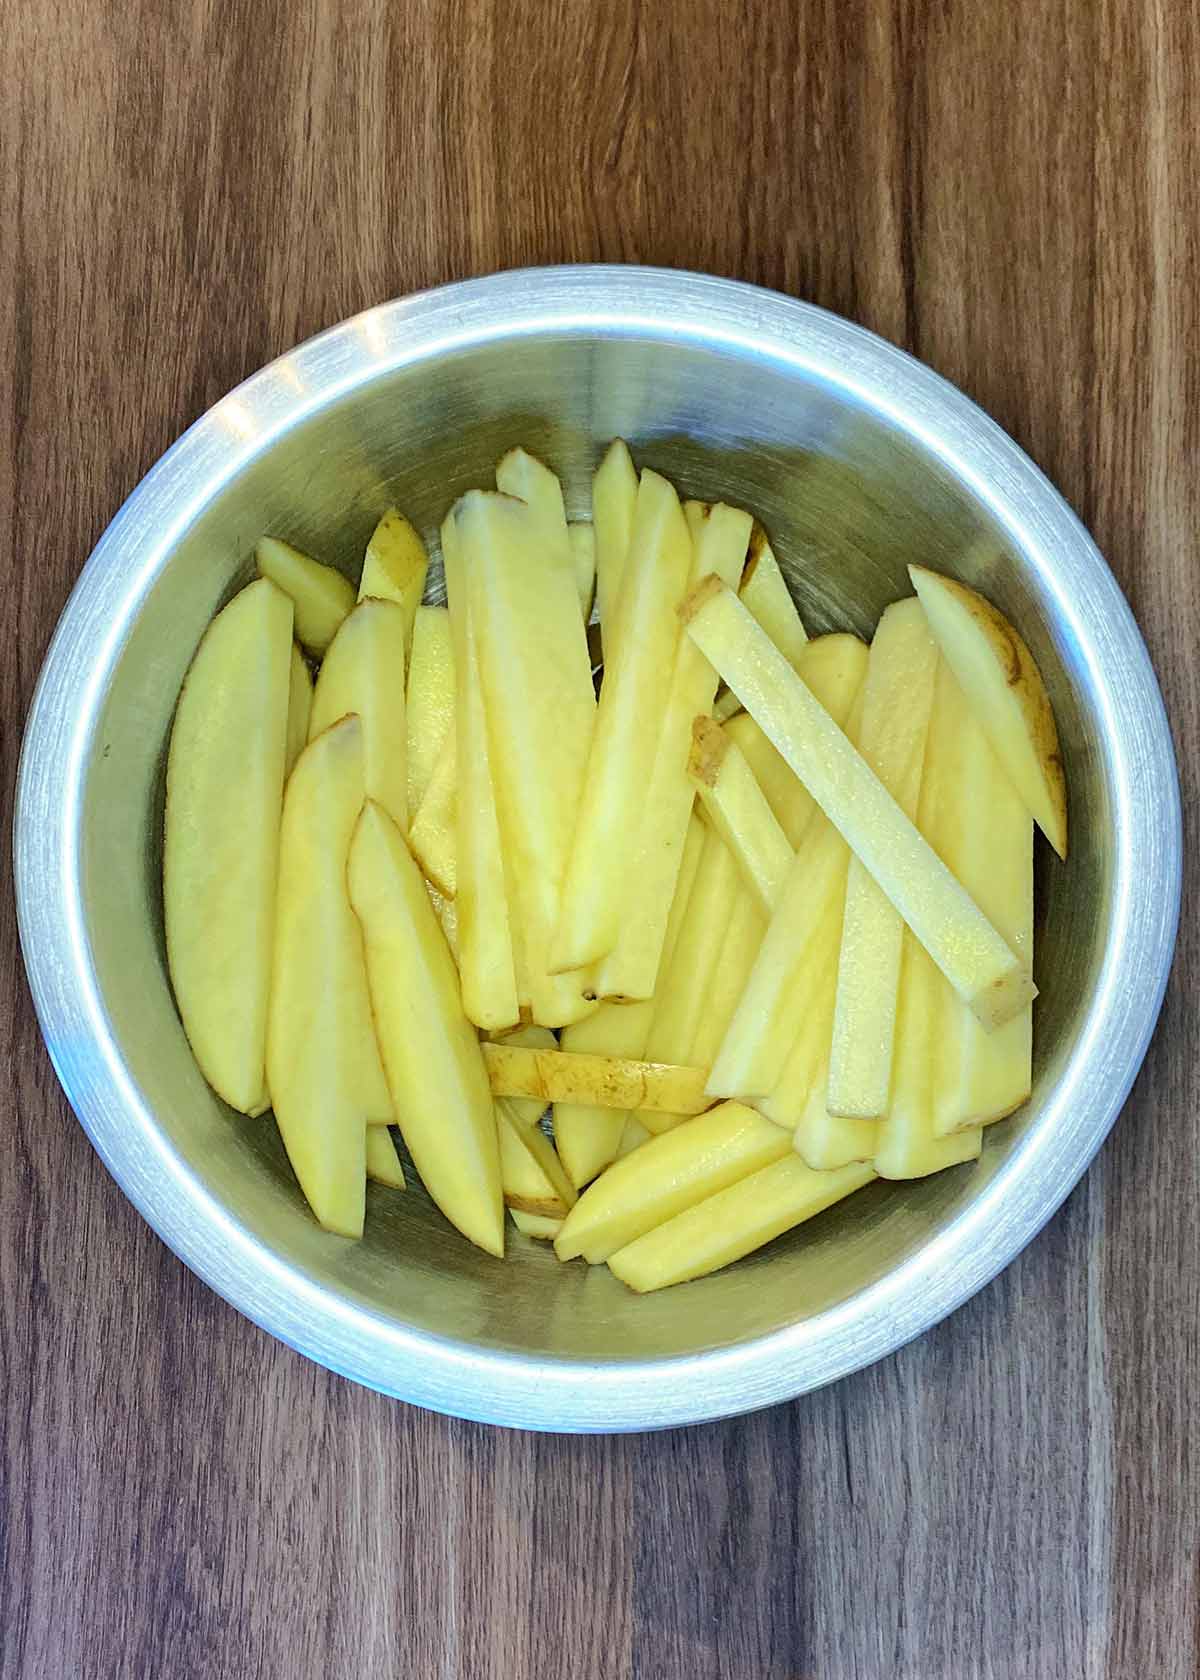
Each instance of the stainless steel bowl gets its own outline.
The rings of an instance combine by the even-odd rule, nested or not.
[[[392,303],[353,319],[281,358],[216,405],[150,472],[117,516],[85,568],[50,649],[27,727],[16,818],[16,872],[23,947],[46,1043],[68,1097],[110,1171],[168,1245],[242,1312],[326,1366],[411,1402],[496,1423],[562,1430],[641,1430],[732,1414],[798,1395],[888,1353],[960,1304],[1027,1244],[1080,1177],[1121,1107],[1156,1019],[1172,952],[1180,894],[1180,810],[1171,738],[1153,672],[1126,603],[1088,535],[1044,477],[990,420],[937,376],[869,334],[813,308],[725,280],[627,268],[566,268],[498,275]],[[1049,681],[1062,736],[1071,797],[1072,855],[1065,867],[1043,855],[1035,1090],[1027,1110],[989,1133],[981,1162],[911,1186],[878,1186],[719,1276],[644,1299],[628,1294],[603,1268],[567,1267],[519,1236],[506,1266],[477,1253],[446,1226],[419,1190],[371,1193],[366,1239],[358,1246],[322,1234],[307,1215],[270,1122],[232,1116],[207,1088],[192,1060],[170,998],[158,888],[164,752],[178,688],[206,623],[248,571],[253,540],[268,529],[354,569],[376,516],[394,499],[432,536],[450,498],[487,478],[499,453],[517,439],[546,455],[565,476],[574,513],[584,513],[597,449],[615,434],[691,493],[748,504],[770,527],[810,626],[870,629],[883,605],[909,588],[903,564],[912,557],[977,582],[1024,630]]]

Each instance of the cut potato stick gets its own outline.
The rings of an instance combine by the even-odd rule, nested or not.
[[[343,716],[354,712],[362,719],[365,759],[366,795],[382,806],[404,832],[408,826],[407,791],[407,731],[405,709],[405,653],[406,623],[403,609],[394,601],[371,598],[361,601],[343,622],[326,653],[315,687],[309,725],[310,741]]]
[[[710,712],[718,681],[711,666],[686,637],[680,638],[648,788],[643,789],[632,868],[626,870],[620,935],[616,948],[596,972],[599,995],[634,999],[652,996],[658,981],[667,922],[695,794],[686,767],[693,718]],[[748,513],[718,503],[699,524],[700,535],[693,552],[691,579],[710,574],[735,579],[740,571],[751,523]]]
[[[457,931],[457,919],[454,900],[444,897],[434,884],[427,880],[426,884],[430,899],[452,955],[457,963],[458,942]]]
[[[789,1135],[740,1103],[727,1103],[682,1124],[668,1134],[655,1138],[609,1168],[580,1198],[567,1217],[554,1246],[560,1261],[582,1256],[590,1263],[599,1263],[640,1236],[706,1198],[792,1152]]]
[[[647,1060],[685,1064],[700,1024],[736,902],[742,890],[734,858],[718,834],[711,829],[707,832],[696,877],[669,967],[664,972],[645,1049]]]
[[[459,946],[458,959],[464,1007],[469,1018],[484,1030],[500,1030],[516,1024],[520,1015],[516,957],[508,893],[469,599],[459,551],[455,520],[451,514],[442,526],[442,547],[454,646],[456,681],[456,907]]]
[[[976,1127],[938,1138],[935,1128],[935,1102],[942,1027],[953,993],[922,946],[906,931],[904,943],[892,1081],[887,1114],[880,1126],[874,1164],[882,1177],[904,1179],[922,1177],[980,1155],[982,1131]],[[956,685],[938,682],[921,791],[919,816],[921,831],[936,843],[944,810],[954,797],[951,782],[957,768],[954,755],[946,750],[954,735],[955,709],[962,701]]]
[[[371,1002],[397,1120],[425,1188],[448,1219],[470,1240],[492,1254],[503,1255],[503,1212],[496,1119],[479,1043],[461,1005],[458,976],[420,873],[397,826],[378,805],[368,802],[356,827],[347,872],[350,899],[362,929]]]
[[[406,692],[408,797],[410,817],[415,818],[440,759],[453,752],[455,729],[455,681],[451,630],[448,611],[442,606],[419,606],[414,621]]]
[[[826,1102],[830,1114],[875,1121],[887,1110],[889,1090],[904,922],[858,857],[853,857],[848,872]],[[918,600],[894,602],[882,615],[871,649],[858,742],[858,751],[910,821],[916,819],[938,661],[937,650]]]
[[[262,1112],[266,1102],[265,1058],[286,746],[290,722],[289,663],[293,650],[291,600],[272,583],[261,579],[241,591],[218,615],[203,636],[180,695],[169,747],[165,811],[163,879],[166,942],[171,979],[183,1025],[200,1071],[220,1097],[244,1113]]]
[[[586,625],[590,618],[595,598],[596,564],[596,545],[594,528],[590,523],[572,522],[568,527],[568,534],[582,619]]]
[[[623,842],[638,833],[658,739],[653,724],[665,711],[679,636],[676,605],[690,575],[692,544],[674,487],[655,473],[642,472],[635,518],[617,609],[615,645],[606,659],[594,731],[562,893],[560,918],[550,947],[550,966],[557,972],[576,970],[595,963],[613,949],[619,935],[629,861]]]
[[[653,1136],[647,1129],[633,1114],[626,1117],[615,1158],[619,1160],[630,1154]]]
[[[743,754],[729,735],[714,720],[701,716],[694,720],[688,771],[711,823],[734,857],[746,885],[752,890],[766,914],[774,908],[795,854]]]
[[[457,798],[457,727],[453,727],[448,736],[411,826],[410,845],[424,874],[445,898],[454,899],[457,889],[458,821]]]
[[[742,713],[743,709],[740,701],[727,687],[723,692],[719,693],[714,703],[712,716],[719,722],[723,723]]]
[[[794,850],[800,845],[818,807],[806,788],[748,712],[741,712],[729,722],[728,733],[743,753]],[[856,636],[841,633],[818,637],[806,644],[797,659],[797,672],[843,731],[865,677],[869,656],[867,646]]]
[[[296,761],[308,740],[313,693],[313,682],[306,662],[298,645],[294,641],[291,648],[284,780],[289,777]]]
[[[527,1126],[511,1117],[510,1103],[520,1099],[498,1099],[496,1103],[502,1189],[507,1208],[562,1219],[576,1200],[576,1193],[551,1142],[537,1125]]]
[[[809,947],[809,957],[802,972],[796,977],[791,994],[791,1040],[777,1085],[757,1103],[761,1111],[784,1128],[795,1129],[809,1111],[810,1100],[819,1087],[822,1111],[836,989],[843,916],[843,900],[835,894],[827,903]],[[861,1157],[851,1153],[837,1164],[860,1158],[870,1159],[873,1149]]]
[[[750,539],[749,554],[738,590],[739,597],[757,622],[794,669],[799,669],[799,657],[809,639],[764,529],[756,522]]]
[[[1033,819],[959,690],[938,713],[940,728],[929,748],[951,761],[935,832],[929,835],[937,851],[1017,952],[1033,962]],[[1028,1098],[1031,1087],[1032,1006],[996,1032],[987,1034],[955,995],[947,991],[939,1034],[934,1127],[939,1136],[973,1125],[986,1125],[1009,1115]],[[958,687],[948,664],[943,660],[937,680],[953,692]]]
[[[937,642],[991,744],[1036,821],[1060,857],[1067,856],[1067,803],[1062,761],[1054,715],[1040,672],[1024,639],[990,602],[963,584],[917,566],[908,568]]]
[[[413,637],[415,618],[423,595],[428,567],[428,556],[420,537],[408,519],[394,507],[387,510],[378,523],[366,548],[358,593],[359,602],[372,598],[394,602],[403,613],[405,660],[406,667]]]
[[[260,575],[269,579],[292,600],[294,608],[294,630],[296,638],[309,653],[322,656],[355,603],[355,589],[340,572],[313,559],[288,543],[264,536],[255,547],[256,561]]]
[[[543,1050],[558,1050],[558,1042],[553,1032],[546,1028],[535,1024],[527,1024],[494,1037],[493,1042]],[[536,1098],[511,1098],[497,1099],[498,1105],[502,1102],[511,1119],[516,1123],[525,1127],[534,1127],[547,1111],[547,1104]]]
[[[584,974],[551,973],[549,954],[560,905],[560,889],[571,848],[597,712],[584,625],[580,614],[557,481],[542,465],[524,456],[501,462],[497,475],[533,491],[541,474],[551,482],[556,516],[534,517],[528,504],[506,495],[472,491],[458,504],[455,519],[478,654],[493,780],[508,864],[515,888],[535,1022],[561,1028],[593,1011],[596,1003]]]
[[[855,1165],[834,1173],[814,1173],[791,1151],[784,1157],[698,1203],[614,1253],[608,1263],[615,1276],[637,1292],[646,1292],[706,1275],[742,1257],[850,1195],[876,1176],[870,1166]]]
[[[395,1189],[406,1189],[406,1182],[402,1164],[387,1126],[367,1126],[365,1149],[365,1167],[367,1179]]]
[[[712,1104],[704,1089],[704,1075],[701,1069],[604,1056],[521,1048],[499,1043],[483,1043],[482,1052],[494,1095],[536,1098],[544,1102],[578,1103],[641,1112],[701,1113]]]
[[[576,1187],[584,1186],[615,1158],[632,1117],[617,1111],[592,1105],[557,1103],[554,1110],[554,1132],[558,1150]],[[564,1051],[643,1059],[655,1009],[653,998],[628,1004],[602,1003],[591,1017],[562,1031],[561,1046]],[[707,832],[697,817],[690,821],[664,944],[663,963],[668,967],[687,911]]]
[[[351,715],[320,736],[302,752],[285,792],[280,837],[278,894],[267,1038],[267,1078],[279,1131],[303,1193],[321,1226],[344,1236],[361,1236],[365,1203],[367,1122],[394,1118],[372,1025],[361,933],[346,893],[347,856],[363,802],[364,752],[361,722]]]
[[[509,1212],[515,1226],[523,1234],[535,1240],[552,1242],[561,1229],[562,1219],[526,1213],[519,1209],[510,1208]]]
[[[633,526],[638,492],[638,477],[626,444],[618,439],[611,444],[593,478],[593,523],[596,553],[596,592],[602,640],[606,660],[611,657],[615,642],[616,608]]]
[[[1021,1012],[1037,994],[1027,962],[1016,956],[934,852],[733,593],[716,579],[704,582],[680,609],[690,636],[715,665],[856,852],[957,991],[990,1030]]]

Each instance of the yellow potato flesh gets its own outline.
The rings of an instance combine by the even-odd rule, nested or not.
[[[549,955],[597,715],[591,668],[556,479],[542,468],[553,485],[557,517],[535,518],[530,506],[507,495],[472,492],[457,506],[456,527],[477,647],[491,766],[507,866],[515,887],[515,911],[520,919],[534,1021],[558,1028],[591,1013],[595,1006],[586,975],[551,973]],[[503,474],[507,482],[523,483],[540,464],[526,457],[527,471]]]
[[[718,682],[711,666],[686,637],[679,638],[648,785],[640,790],[632,858],[624,871],[624,893],[617,946],[599,967],[596,982],[599,995],[635,999],[652,996],[658,980],[668,921],[695,792],[686,772],[690,735],[695,716],[710,713]],[[718,503],[698,525],[688,581],[708,574],[735,579],[740,572],[751,525],[749,514]]]
[[[688,631],[788,761],[962,997],[989,1029],[1002,1025],[1025,1008],[1037,993],[1027,964],[1017,957],[930,847],[830,717],[729,588],[712,579],[697,590],[683,608]]]
[[[406,1182],[401,1162],[388,1128],[376,1125],[367,1127],[365,1143],[365,1167],[367,1179],[391,1188],[406,1189]]]
[[[790,1149],[788,1155],[696,1204],[612,1254],[607,1262],[615,1276],[637,1292],[647,1292],[708,1274],[748,1254],[819,1213],[869,1182],[875,1175],[870,1166],[856,1165],[829,1173],[814,1173]]]
[[[596,549],[594,528],[590,523],[574,522],[568,527],[568,535],[580,605],[581,615],[586,625],[591,614],[595,596]]]
[[[363,931],[372,1009],[398,1124],[423,1184],[446,1217],[471,1241],[492,1254],[503,1255],[503,1211],[496,1120],[479,1042],[462,1008],[457,972],[422,878],[399,829],[379,806],[368,802],[355,832],[348,869],[349,895]]]
[[[309,740],[315,739],[340,718],[353,712],[362,720],[366,796],[383,806],[402,829],[407,830],[407,734],[405,708],[405,618],[402,608],[391,600],[367,599],[357,605],[339,629],[324,658],[315,688],[309,723]]]
[[[614,440],[593,478],[593,528],[595,533],[596,587],[602,642],[606,659],[611,656],[614,645],[616,606],[633,527],[638,493],[638,475],[624,441]]]
[[[308,652],[317,656],[323,655],[355,603],[355,589],[340,572],[315,560],[289,544],[278,539],[262,537],[256,547],[256,562],[261,576],[268,578],[292,600],[294,608],[294,635]]]
[[[415,618],[423,595],[428,567],[428,554],[415,528],[397,509],[391,508],[385,513],[376,527],[366,549],[358,594],[360,603],[370,598],[390,601],[399,607],[403,616],[405,663],[412,643]]]
[[[454,734],[455,681],[452,638],[448,611],[442,606],[420,606],[414,621],[406,690],[408,807],[411,820],[416,816],[436,768],[443,756],[453,752]]]
[[[710,822],[735,858],[745,884],[754,892],[763,911],[769,914],[777,902],[795,854],[742,752],[728,734],[713,720],[698,716],[694,723],[689,772]]]
[[[561,1229],[562,1218],[526,1213],[519,1209],[512,1208],[509,1212],[515,1226],[523,1234],[535,1240],[552,1242]]]
[[[390,1121],[393,1115],[371,1022],[361,933],[346,894],[346,867],[351,838],[364,801],[364,749],[361,723],[352,715],[311,742],[298,761],[286,791],[281,828],[276,926],[267,1047],[267,1073],[277,1124],[301,1188],[321,1225],[347,1236],[361,1235],[365,1184],[365,1132],[368,1121]]]
[[[1066,787],[1055,719],[1040,671],[1023,637],[989,601],[962,583],[912,565],[909,572],[939,646],[993,748],[1035,820],[1060,857],[1066,858],[1068,845]]]
[[[695,1068],[562,1051],[543,1051],[487,1041],[481,1048],[494,1095],[537,1098],[544,1103],[573,1102],[624,1110],[697,1114],[711,1105],[704,1091],[704,1071]]]
[[[457,729],[453,727],[443,744],[442,751],[418,808],[413,817],[409,838],[414,855],[427,878],[445,898],[453,900],[457,892],[458,871],[457,867],[458,849]]]
[[[668,1133],[652,1139],[607,1169],[584,1193],[566,1219],[556,1242],[556,1254],[564,1261],[581,1255],[591,1263],[601,1262],[648,1231],[740,1179],[792,1153],[790,1135],[741,1104],[727,1103],[680,1125]]]
[[[831,1114],[864,1120],[879,1119],[888,1104],[904,921],[858,857],[852,857],[848,871],[826,1101]],[[895,603],[884,612],[872,643],[857,744],[862,757],[911,822],[916,819],[938,660],[937,650],[918,601],[912,599]]]
[[[219,1096],[242,1112],[260,1112],[266,1103],[265,1048],[274,923],[281,806],[289,712],[289,670],[292,648],[292,606],[287,596],[265,579],[244,589],[213,621],[198,649],[180,695],[168,757],[164,842],[164,905],[168,962],[181,1019],[200,1069]]]
[[[809,639],[766,534],[760,525],[753,532],[746,568],[738,590],[739,596],[754,618],[794,669],[798,669],[800,657]]]
[[[313,682],[306,662],[297,644],[293,642],[289,672],[289,690],[285,763],[285,782],[309,738],[309,725],[313,695]]]

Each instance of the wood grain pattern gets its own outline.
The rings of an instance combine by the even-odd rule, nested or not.
[[[0,587],[8,633],[0,660],[0,756],[7,823],[22,720],[46,641],[81,563],[113,510],[163,448],[214,399],[272,355],[350,312],[412,288],[513,263],[626,258],[709,269],[770,284],[846,313],[918,353],[984,404],[1048,470],[1095,531],[1145,628],[1181,744],[1186,807],[1196,810],[1200,609],[1193,544],[1200,521],[1197,88],[1200,11],[1177,0],[1037,0],[988,8],[960,0],[607,0],[348,0],[43,5],[0,0]],[[1194,1426],[1200,1351],[1200,1072],[1193,850],[1179,958],[1156,1043],[1123,1120],[1087,1179],[1040,1239],[974,1303],[895,1358],[803,1402],[730,1424],[641,1439],[545,1440],[428,1417],[341,1382],[274,1343],[194,1280],[123,1202],[66,1110],[42,1049],[23,984],[10,894],[0,904],[1,1043],[11,1073],[0,1194],[0,1668],[4,1680],[124,1680],[343,1675],[530,1680],[1185,1680],[1200,1666],[1200,1451]]]

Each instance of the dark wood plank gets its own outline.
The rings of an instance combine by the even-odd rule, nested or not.
[[[0,0],[6,95],[0,106],[0,586],[9,634],[0,661],[0,769],[8,820],[21,723],[47,638],[80,564],[112,511],[163,447],[216,397],[272,354],[351,311],[412,288],[515,263],[603,258],[684,264],[773,284],[860,319],[962,384],[1031,450],[1093,527],[1145,627],[1177,729],[1189,808],[1198,800],[1197,587],[1192,545],[1200,521],[1195,90],[1200,54],[1196,9],[1163,0],[1044,0],[986,9],[957,0],[699,0],[586,7],[563,0],[361,0],[46,8]],[[199,1285],[140,1223],[104,1174],[56,1090],[24,992],[10,895],[0,902],[1,1045],[12,1074],[0,1199],[0,1675],[5,1678],[344,1674],[562,1680],[835,1680],[1186,1677],[1197,1672],[1200,1467],[1192,1425],[1200,1343],[1200,1077],[1194,997],[1200,950],[1189,919],[1157,1041],[1124,1119],[1086,1181],[1040,1240],[969,1307],[897,1357],[802,1403],[724,1425],[635,1440],[543,1440],[424,1416],[337,1380],[270,1340]]]

